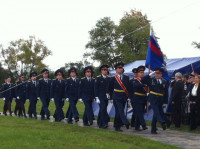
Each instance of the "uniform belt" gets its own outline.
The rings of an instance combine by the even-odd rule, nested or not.
[[[150,93],[156,95],[160,96],[164,96],[164,94],[151,91],[150,92]]]
[[[148,96],[146,94],[142,93],[134,92],[135,95],[144,96]]]
[[[126,91],[122,90],[114,89],[115,92],[124,92]]]

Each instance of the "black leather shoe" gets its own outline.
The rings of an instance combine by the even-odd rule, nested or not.
[[[75,119],[75,120],[76,124],[79,120],[79,118]]]
[[[152,131],[151,134],[159,134],[155,131]]]
[[[89,122],[89,125],[93,125],[93,122]]]
[[[135,128],[136,131],[141,131],[143,130],[139,128]]]
[[[143,130],[149,129],[145,126],[142,126]]]
[[[91,126],[88,124],[84,124],[84,126]]]
[[[72,122],[68,122],[68,124],[74,124]]]
[[[130,124],[129,123],[125,125],[127,130],[128,129],[129,129]]]
[[[163,124],[162,125],[163,130],[166,130],[166,126],[167,125]]]
[[[47,120],[50,120],[50,115],[47,115]]]

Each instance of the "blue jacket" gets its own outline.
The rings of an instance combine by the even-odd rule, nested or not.
[[[112,97],[112,99],[125,99],[125,101],[128,97],[125,92],[117,92],[113,90],[115,89],[119,90],[123,90],[123,89],[119,84],[116,79],[114,75],[113,77],[112,75],[109,87],[109,92],[111,93]],[[129,80],[129,76],[123,74],[122,78],[122,82],[128,91],[129,91],[129,87],[130,85]]]
[[[137,94],[137,93],[141,94],[145,94],[146,95],[147,92],[145,91],[144,87],[146,87],[140,80],[140,82],[136,79],[129,81],[131,82],[130,85],[130,90],[129,88],[130,92],[130,96],[131,100],[135,103],[146,103],[147,101],[147,96],[143,96]]]
[[[27,83],[27,99],[29,99],[31,101],[37,100],[38,95],[37,97],[37,91],[38,81],[36,81],[36,85],[32,83],[34,82],[30,81]]]
[[[99,97],[101,99],[103,98],[104,99],[108,98],[106,97],[106,93],[108,93],[108,89],[111,78],[110,77],[106,77],[105,80],[102,75],[100,75],[98,76],[97,77],[95,81],[95,88],[94,86],[95,90],[95,97]]]
[[[26,99],[26,94],[27,90],[26,85],[27,87],[27,82],[23,82],[22,84],[22,81],[19,81],[16,83],[17,87],[15,89],[16,98],[17,97],[21,98],[19,99],[25,101]]]
[[[50,92],[51,84],[52,80],[50,79],[48,79],[48,83],[45,82],[44,79],[40,79],[38,84],[37,91],[37,96],[41,98],[45,98],[50,99]]]
[[[68,78],[66,81],[65,88],[65,97],[68,98],[78,99],[78,91],[80,80],[81,79],[76,78],[76,82],[74,82],[72,78]]]
[[[53,80],[51,84],[51,88],[50,97],[56,99],[61,99],[65,98],[65,81],[64,80],[60,80],[60,82],[58,79],[54,79],[56,80]]]
[[[13,83],[7,84],[9,83],[4,83],[2,86],[1,92],[3,92],[2,94],[2,97],[6,99],[11,99],[15,98],[15,89],[11,87],[14,87],[14,84]],[[8,89],[11,88],[13,89]],[[6,91],[4,92],[2,91]]]
[[[155,95],[150,93],[148,99],[151,102],[149,103],[156,104],[160,105],[164,103],[168,103],[168,83],[165,79],[161,78],[162,82],[163,83],[159,84],[158,85],[157,80],[154,76],[152,79],[149,75],[146,76],[142,78],[142,83],[147,84],[147,86],[151,89],[149,90],[157,93],[163,94],[163,96]]]
[[[95,98],[94,87],[95,79],[93,78],[92,77],[90,83],[85,76],[84,78],[81,78],[81,80],[79,84],[79,98],[83,99],[84,100],[93,100]]]

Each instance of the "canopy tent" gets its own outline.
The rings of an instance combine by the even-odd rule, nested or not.
[[[200,57],[192,57],[188,58],[183,58],[169,59],[165,59],[167,71],[168,71],[169,78],[170,77],[174,76],[176,72],[181,72],[182,74],[191,73],[192,73],[192,67],[193,66],[195,72],[199,74],[200,74]],[[126,74],[131,78],[133,78],[132,68],[136,68],[141,65],[145,66],[145,60],[138,60],[131,63],[127,64],[124,66],[125,74]],[[112,70],[110,71],[111,75],[115,74],[115,70]],[[145,71],[146,75],[148,72],[148,67]],[[192,64],[192,66],[190,65]]]

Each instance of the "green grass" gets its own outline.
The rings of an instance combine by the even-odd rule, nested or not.
[[[80,116],[81,119],[83,117],[84,109],[85,108],[83,103],[78,102],[77,106]],[[50,110],[50,114],[53,115],[55,111],[55,105],[53,101],[50,101],[49,110]],[[37,113],[38,114],[40,114],[41,109],[42,105],[41,101],[39,100],[37,104],[37,109],[36,107]],[[69,104],[70,103],[65,101],[65,104],[63,108],[64,114],[66,114]],[[4,101],[2,100],[0,100],[0,109],[1,113],[3,111]],[[28,110],[29,105],[29,101],[26,101],[25,105],[26,115]],[[15,101],[13,101],[12,104],[12,111],[14,111],[15,105]]]
[[[0,116],[0,148],[2,149],[6,148],[7,149],[21,149],[25,148],[30,149],[36,149],[34,148],[40,149],[49,148],[58,149],[62,148],[67,149],[65,148],[74,149],[78,148],[85,149],[91,149],[95,148],[96,149],[100,148],[111,149],[133,149],[131,148],[138,149],[174,149],[179,148],[174,146],[164,144],[159,142],[153,141],[139,137],[103,130],[86,127],[81,127],[74,125],[70,125],[62,123],[43,121],[31,119],[26,119],[15,117],[8,117]]]
[[[200,134],[200,127],[199,127],[195,130],[191,131],[189,126],[187,125],[181,125],[181,128],[174,128],[174,125],[171,125],[170,129],[173,130],[175,130],[185,132],[195,133]],[[84,117],[83,116],[84,108],[85,108],[83,103],[78,102],[77,104],[77,108],[79,113],[80,118]],[[50,104],[49,108],[51,115],[53,115],[55,111],[55,106],[54,102],[51,101]],[[39,100],[37,104],[37,114],[40,114],[40,112],[42,104],[40,100]],[[70,103],[65,101],[65,104],[63,108],[64,114],[66,114],[69,104]],[[0,100],[0,111],[4,111],[3,110],[4,101],[2,100]],[[27,114],[29,103],[29,101],[26,101],[25,106],[26,112]],[[15,101],[13,101],[12,104],[12,110],[14,110],[15,105]],[[146,121],[147,125],[150,126],[151,126],[151,121]],[[111,118],[110,121],[114,122],[114,118]],[[161,127],[159,123],[156,124],[158,125],[156,126]]]

